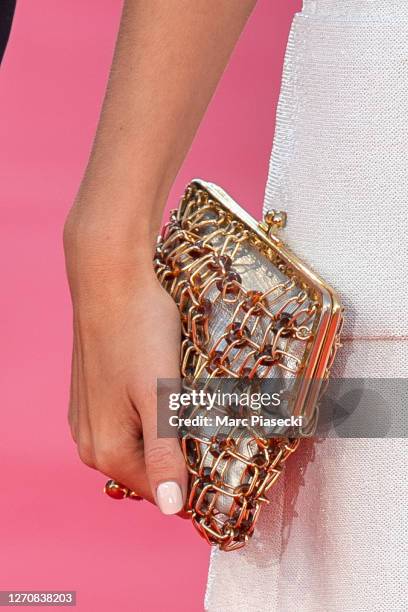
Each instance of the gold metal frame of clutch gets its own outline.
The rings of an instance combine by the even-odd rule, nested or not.
[[[312,435],[318,401],[340,343],[343,310],[337,293],[285,245],[278,230],[286,224],[286,214],[279,211],[270,211],[262,222],[257,222],[217,185],[195,178],[187,187],[178,209],[172,212],[157,245],[155,267],[158,278],[179,306],[182,326],[181,373],[187,385],[204,378],[211,381],[224,377],[240,379],[269,378],[277,372],[293,379],[296,385],[291,408],[294,417],[302,416],[307,424],[303,435]],[[268,438],[262,430],[252,429],[244,435],[233,428],[229,431],[219,429],[211,433],[184,429],[181,433],[181,443],[190,477],[187,510],[201,535],[224,550],[233,550],[243,545],[252,534],[262,504],[267,502],[266,494],[277,479],[287,458],[298,446],[299,438],[279,437]]]

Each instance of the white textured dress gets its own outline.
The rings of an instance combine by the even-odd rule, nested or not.
[[[280,208],[288,212],[287,242],[338,290],[347,311],[343,346],[337,358],[334,376],[408,378],[408,0],[304,0],[303,11],[295,16],[288,42],[275,136],[265,197],[265,209]],[[408,445],[406,439],[353,439],[325,439],[314,443],[303,442],[300,450],[290,459],[279,482],[271,493],[272,503],[262,511],[255,536],[246,548],[232,554],[213,551],[206,597],[206,609],[212,612],[399,612],[407,609],[408,559]]]

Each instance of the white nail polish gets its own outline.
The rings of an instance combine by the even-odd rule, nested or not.
[[[157,502],[160,509],[163,514],[168,515],[175,514],[182,510],[183,506],[183,498],[181,489],[177,482],[171,481],[161,483],[157,488],[156,493]]]

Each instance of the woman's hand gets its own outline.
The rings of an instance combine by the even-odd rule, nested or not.
[[[179,374],[179,317],[176,307],[158,283],[152,269],[152,247],[168,194],[237,39],[254,5],[256,0],[175,0],[171,2],[125,0],[110,78],[94,144],[86,172],[65,229],[65,251],[74,312],[74,342],[70,412],[71,429],[83,461],[158,504],[166,514],[181,511],[187,477],[178,439],[156,439],[156,382],[158,378],[176,379]]]
[[[151,259],[140,265],[135,261],[126,261],[99,248],[85,246],[69,223],[65,232],[65,246],[68,275],[73,303],[74,321],[74,335],[69,423],[82,461],[130,488],[145,498],[156,502],[166,515],[181,511],[186,494],[187,474],[178,439],[156,438],[156,382],[158,378],[178,379],[179,374],[180,330],[179,313],[173,301],[158,283],[153,271]]]

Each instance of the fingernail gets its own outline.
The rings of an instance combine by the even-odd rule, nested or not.
[[[176,514],[178,512],[183,509],[183,498],[181,489],[177,482],[171,481],[161,483],[157,488],[156,493],[157,502],[160,509],[163,514],[168,515]]]

